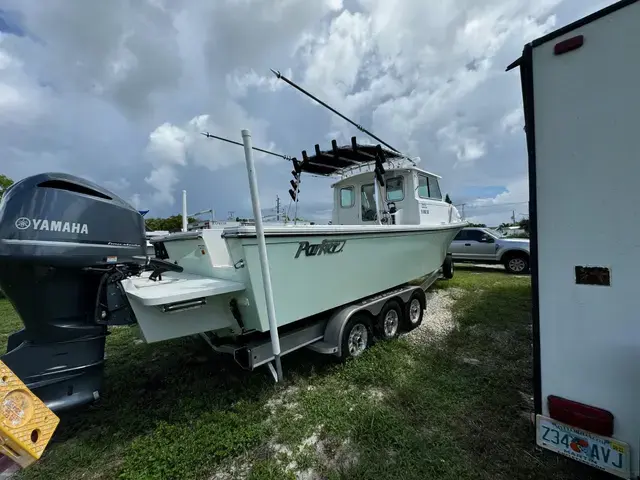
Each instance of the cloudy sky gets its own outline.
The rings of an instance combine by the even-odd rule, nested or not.
[[[278,70],[397,148],[421,158],[421,167],[442,175],[442,188],[456,204],[465,203],[467,217],[494,224],[527,212],[526,157],[518,70],[505,73],[504,68],[520,54],[524,43],[614,2],[591,0],[305,0],[0,0],[0,171],[15,180],[44,171],[62,171],[85,177],[111,189],[154,217],[179,213],[181,189],[187,189],[190,212],[214,207],[218,217],[252,215],[242,148],[201,137],[202,130],[241,141],[240,130],[250,128],[255,146],[295,156],[319,143],[326,148],[334,137],[342,144],[359,131],[272,76],[270,68]],[[277,194],[287,209],[291,165],[277,158],[256,155],[262,208],[273,208]],[[330,180],[306,177],[302,182],[299,212],[310,219],[329,220],[331,204]]]

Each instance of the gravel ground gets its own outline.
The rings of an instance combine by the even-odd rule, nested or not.
[[[435,343],[442,339],[456,327],[456,324],[451,311],[451,308],[455,301],[457,296],[464,290],[452,288],[445,290],[432,290],[426,292],[427,304],[422,325],[414,330],[406,334],[407,339],[414,344]]]

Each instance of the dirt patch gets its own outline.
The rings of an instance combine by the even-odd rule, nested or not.
[[[371,399],[374,403],[380,403],[387,395],[387,391],[386,393],[383,389],[377,388],[371,388],[361,393],[363,394],[362,395],[366,396]]]
[[[266,457],[274,461],[286,472],[293,475],[297,480],[318,480],[326,478],[326,472],[340,470],[353,465],[357,462],[358,456],[349,439],[343,441],[329,438],[323,430],[324,425],[317,425],[310,435],[296,444],[279,443],[277,430],[274,437],[264,446]],[[311,391],[316,390],[315,386],[310,385],[305,387],[291,386],[278,392],[266,402],[264,407],[268,415],[266,422],[273,422],[276,416],[284,414],[296,420],[302,420],[304,413],[299,409],[298,396],[302,390]],[[246,478],[251,470],[251,460],[245,459],[231,463],[221,470],[209,480],[226,480],[232,478]],[[381,402],[387,394],[383,389],[372,388],[363,393],[373,398],[377,402]]]
[[[422,325],[406,335],[407,340],[414,344],[432,344],[442,340],[457,326],[452,314],[452,307],[458,297],[465,292],[461,289],[454,288],[445,290],[434,290],[426,292],[427,304]]]
[[[282,408],[290,410],[296,407],[297,403],[294,399],[300,388],[295,386],[291,386],[276,394],[270,399],[265,403],[265,408],[269,411],[270,415],[274,415],[278,409]]]
[[[251,461],[249,458],[235,459],[234,461],[220,466],[215,474],[208,479],[210,480],[231,480],[246,479],[251,471]]]
[[[318,425],[310,436],[304,439],[296,446],[288,446],[280,444],[273,440],[269,442],[268,447],[277,463],[287,472],[293,474],[297,480],[321,480],[326,478],[326,473],[344,470],[357,464],[359,455],[349,438],[340,440],[329,437],[323,432],[323,425]]]

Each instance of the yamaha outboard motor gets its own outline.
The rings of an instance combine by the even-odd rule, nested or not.
[[[0,204],[0,286],[21,317],[25,327],[8,338],[7,352],[1,358],[52,411],[61,411],[91,402],[99,397],[102,382],[107,325],[135,323],[135,319],[118,281],[143,269],[146,248],[144,220],[138,211],[114,194],[86,180],[62,173],[46,173],[27,178],[12,185],[5,193]]]

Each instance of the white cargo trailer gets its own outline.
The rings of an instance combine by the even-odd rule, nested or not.
[[[536,444],[623,478],[639,478],[640,448],[640,230],[640,148],[640,1],[622,1],[525,45],[522,57],[507,68],[520,67],[529,165],[533,315]]]

